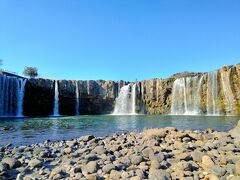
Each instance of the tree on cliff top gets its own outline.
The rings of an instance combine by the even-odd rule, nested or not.
[[[24,76],[27,76],[31,78],[34,78],[38,76],[38,69],[35,67],[25,67],[24,71],[23,72]]]

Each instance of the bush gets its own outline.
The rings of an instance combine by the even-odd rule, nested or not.
[[[35,67],[25,67],[24,71],[23,72],[24,76],[27,76],[31,78],[34,78],[38,76],[38,69]]]

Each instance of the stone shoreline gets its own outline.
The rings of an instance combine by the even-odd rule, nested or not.
[[[202,131],[178,130],[175,128],[170,127],[158,129],[149,129],[145,130],[140,133],[132,132],[103,137],[85,136],[75,139],[67,141],[59,141],[55,142],[47,141],[43,143],[28,146],[10,147],[4,147],[0,148],[0,179],[17,179],[21,180],[36,179],[87,179],[91,180],[96,179],[127,179],[136,180],[147,179],[158,180],[177,179],[196,180],[201,179],[216,180],[221,179],[240,180],[240,120],[237,126],[228,132],[219,132],[209,129]]]

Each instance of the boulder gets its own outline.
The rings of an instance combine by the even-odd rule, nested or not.
[[[106,153],[106,149],[102,146],[98,146],[94,148],[93,151],[95,153],[101,155],[101,154],[105,154]]]
[[[111,180],[119,180],[121,176],[122,173],[120,172],[115,170],[111,170],[110,177]]]
[[[202,158],[202,166],[204,170],[207,170],[213,166],[214,166],[214,163],[210,157],[206,155],[205,154]]]
[[[141,163],[143,159],[142,156],[138,155],[134,155],[132,156],[131,157],[131,163],[135,165],[137,165]]]
[[[238,123],[235,128],[231,129],[229,132],[232,137],[236,138],[240,138],[240,121],[239,119]]]
[[[109,164],[105,164],[107,165],[103,166],[102,170],[104,171],[102,172],[108,173],[115,169],[115,166],[111,163]]]
[[[204,153],[198,150],[193,151],[191,154],[192,159],[193,157],[193,161],[197,162],[201,162],[202,160],[203,155],[204,157]]]
[[[220,179],[217,175],[213,174],[208,174],[210,175],[205,176],[204,180],[220,180]]]
[[[15,159],[16,158],[7,157],[3,159],[2,158],[2,163],[4,163],[8,164],[10,168],[17,168],[21,166],[21,162]]]
[[[154,180],[169,180],[171,176],[170,175],[170,174],[165,171],[157,169],[150,169],[149,172],[149,179]]]
[[[236,162],[235,165],[235,173],[238,175],[240,175],[240,160]]]
[[[28,164],[29,166],[34,168],[39,167],[43,164],[42,163],[40,160],[36,159],[33,159],[29,161]]]
[[[98,165],[96,161],[90,161],[90,162],[86,164],[86,165],[82,167],[82,170],[83,174],[91,174],[97,172],[98,168]]]

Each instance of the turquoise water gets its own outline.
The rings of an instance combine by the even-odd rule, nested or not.
[[[26,145],[43,142],[46,140],[59,140],[75,138],[84,135],[106,136],[116,132],[139,131],[145,128],[152,128],[167,127],[171,126],[180,129],[202,130],[210,128],[220,131],[227,131],[235,126],[240,118],[239,116],[181,116],[159,115],[147,115],[125,116],[103,115],[97,116],[85,116],[63,117],[34,118],[0,118],[0,147],[10,143],[14,145]]]

